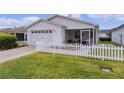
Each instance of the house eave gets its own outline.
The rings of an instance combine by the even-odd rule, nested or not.
[[[115,28],[111,29],[110,33],[111,32],[115,32],[119,30],[120,29],[124,28],[124,24],[121,25]]]
[[[40,19],[40,20],[37,21],[28,26],[27,25],[27,29],[28,29],[36,24],[41,23],[39,22],[44,22],[55,25],[61,27],[65,27],[65,26],[58,24],[45,20]]]
[[[99,25],[94,23],[90,23],[85,21],[73,18],[71,18],[69,17],[56,14],[56,15],[53,16],[47,19],[48,21],[56,17],[60,17],[68,19],[82,23],[87,23],[85,24],[91,25],[97,27],[99,27]]]

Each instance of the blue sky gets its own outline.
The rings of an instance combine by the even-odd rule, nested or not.
[[[124,14],[72,14],[72,17],[75,18],[86,21],[93,23],[99,24],[101,30],[102,29],[110,29],[118,26],[122,24],[124,24]],[[26,26],[37,20],[41,18],[44,19],[46,19],[54,15],[52,14],[0,14],[0,28],[8,28],[16,26],[18,27],[21,26]],[[61,14],[64,16],[68,16],[68,14]]]

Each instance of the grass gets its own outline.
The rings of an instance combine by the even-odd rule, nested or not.
[[[116,46],[118,46],[118,44],[114,42],[110,41],[99,41],[98,44],[110,44]]]
[[[12,79],[100,79],[119,78],[124,78],[124,63],[120,62],[111,62],[107,61],[103,62],[100,60],[85,58],[76,57],[72,56],[68,56],[51,54],[42,53],[38,52],[18,59],[13,60],[0,64],[0,78],[3,79],[7,79],[5,78]],[[101,67],[112,67],[113,71],[114,72],[104,72],[99,68]]]

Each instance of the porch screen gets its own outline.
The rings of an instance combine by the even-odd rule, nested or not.
[[[79,38],[80,36],[80,31],[75,31],[75,38]]]

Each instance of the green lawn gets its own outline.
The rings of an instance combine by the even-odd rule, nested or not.
[[[47,78],[52,79],[78,79],[83,78],[88,79],[88,78],[92,79],[93,78],[95,79],[100,78],[98,79],[105,78],[103,79],[110,78],[124,78],[124,63],[120,62],[108,62],[110,61],[101,62],[101,60],[91,59],[87,58],[83,58],[71,56],[57,55],[53,54],[39,53],[35,53],[18,59],[13,60],[0,64],[0,78],[6,78],[13,79],[18,78],[23,79],[27,78],[32,79],[36,79],[40,78],[47,79]],[[114,72],[104,72],[99,68],[101,67],[112,67],[113,71]]]
[[[110,44],[116,46],[118,46],[118,44],[114,42],[110,41],[100,41],[96,43],[101,44]]]

